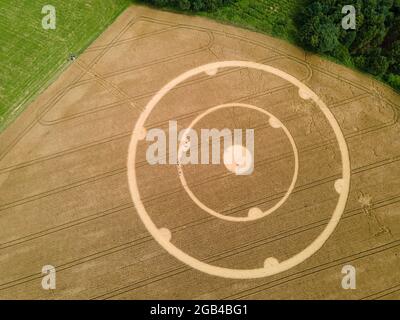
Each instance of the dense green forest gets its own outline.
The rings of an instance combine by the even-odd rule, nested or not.
[[[354,67],[369,73],[386,82],[400,91],[400,0],[255,0],[143,0],[143,2],[158,6],[172,8],[189,12],[195,12],[219,20],[271,34],[288,40],[310,51],[332,57],[337,61],[350,67]],[[356,29],[343,30],[341,22],[344,16],[341,9],[346,5],[353,5],[356,10]]]
[[[318,1],[310,1],[308,5],[300,11],[297,21],[300,43],[309,50],[332,56],[347,65],[356,67],[386,81],[394,87],[400,90],[400,0],[352,0],[351,4],[356,8],[356,30],[346,30],[342,28],[341,22],[343,18],[342,7],[350,3],[346,0],[320,0]]]

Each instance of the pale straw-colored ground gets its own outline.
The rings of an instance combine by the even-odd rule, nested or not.
[[[26,110],[0,137],[0,298],[37,299],[107,298],[132,299],[251,298],[256,299],[311,298],[400,298],[400,127],[398,122],[400,96],[368,77],[308,54],[286,43],[267,36],[215,23],[206,19],[173,14],[135,6],[129,9],[52,84]],[[158,244],[144,226],[135,210],[128,187],[127,168],[128,146],[136,120],[153,95],[165,84],[185,71],[204,64],[225,60],[247,60],[273,66],[295,77],[311,88],[327,105],[343,131],[350,154],[351,184],[346,208],[336,229],[321,249],[297,266],[273,276],[250,280],[235,280],[212,276],[196,270],[177,260]],[[173,244],[197,259],[217,266],[236,269],[260,269],[268,256],[283,261],[305,249],[325,228],[339,199],[333,183],[342,176],[339,146],[328,122],[317,106],[299,97],[297,88],[279,77],[246,68],[227,68],[214,75],[198,75],[175,88],[158,104],[146,123],[147,130],[153,127],[166,128],[169,120],[177,120],[179,128],[185,128],[197,115],[211,107],[230,102],[246,103],[262,108],[275,115],[290,130],[299,152],[299,173],[293,192],[279,209],[264,218],[246,222],[235,222],[219,219],[199,209],[182,187],[175,165],[149,166],[145,160],[146,143],[139,143],[136,165],[137,183],[147,212],[157,226],[171,230]],[[198,198],[214,210],[229,216],[245,216],[253,206],[267,211],[286,193],[292,179],[294,160],[291,144],[282,130],[270,127],[266,116],[249,109],[227,108],[208,115],[200,122],[198,128],[255,128],[255,171],[251,176],[234,176],[222,165],[188,165],[184,167],[186,180]],[[352,264],[357,269],[357,290],[345,290],[341,288],[342,266]],[[48,291],[43,290],[41,268],[45,265],[54,265],[57,272],[57,289]]]

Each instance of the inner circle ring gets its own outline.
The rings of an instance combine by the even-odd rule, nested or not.
[[[245,217],[233,217],[224,215],[213,210],[200,201],[190,189],[185,178],[181,164],[179,162],[177,166],[181,169],[179,176],[182,185],[189,196],[201,209],[218,218],[229,221],[242,222],[255,220],[266,216],[277,210],[285,202],[292,192],[295,186],[297,180],[299,165],[299,160],[298,151],[294,140],[288,129],[286,127],[279,119],[269,112],[261,108],[249,104],[239,103],[228,103],[213,107],[198,115],[190,124],[183,134],[183,138],[187,135],[188,131],[192,129],[199,121],[209,114],[218,110],[231,107],[239,107],[246,108],[258,111],[279,122],[279,128],[282,128],[289,140],[293,150],[295,162],[294,167],[294,171],[292,179],[288,189],[282,198],[277,203],[267,210],[256,215],[249,215]],[[178,155],[178,160],[181,157],[183,144],[183,139],[179,142]]]
[[[311,256],[321,248],[335,229],[344,211],[350,188],[350,175],[351,171],[348,148],[343,134],[334,116],[325,104],[311,89],[294,77],[274,67],[248,61],[222,61],[203,65],[183,73],[162,87],[148,103],[136,122],[129,145],[127,170],[130,193],[138,214],[147,229],[159,244],[172,255],[189,266],[205,273],[226,278],[239,279],[245,279],[258,278],[273,275],[287,270],[299,264]],[[250,68],[273,74],[286,80],[299,88],[299,93],[302,98],[314,100],[330,124],[336,136],[340,150],[342,166],[342,182],[339,194],[339,198],[333,213],[327,225],[308,247],[286,260],[254,269],[233,269],[211,265],[201,261],[187,254],[175,246],[160,230],[154,223],[146,211],[142,202],[137,184],[135,163],[138,142],[143,139],[144,125],[146,120],[159,101],[172,89],[185,80],[201,73],[213,74],[216,69],[229,67]]]

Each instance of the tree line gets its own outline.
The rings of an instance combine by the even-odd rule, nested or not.
[[[301,11],[297,19],[299,34],[299,39],[302,45],[315,52],[332,56],[348,65],[357,67],[386,81],[394,87],[400,90],[400,0],[316,0],[312,0]],[[356,30],[343,29],[341,23],[343,16],[342,7],[351,3],[356,8]]]
[[[400,91],[400,0],[289,0],[293,1],[301,1],[305,4],[298,11],[295,19],[297,27],[297,42],[303,47],[311,51],[333,57],[348,66],[353,66],[365,71],[385,81]],[[212,11],[239,0],[141,0],[156,6],[174,8],[186,11]],[[356,10],[356,26],[355,30],[341,28],[343,16],[342,9],[345,5],[353,5]],[[237,11],[237,15],[242,14]]]

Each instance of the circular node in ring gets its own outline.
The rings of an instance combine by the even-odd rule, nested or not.
[[[264,264],[264,268],[270,268],[279,264],[279,262],[276,258],[272,257],[268,257],[270,258],[265,259]]]
[[[343,191],[343,187],[344,183],[343,179],[337,179],[334,184],[334,187],[337,193],[339,194]]]
[[[221,109],[233,107],[240,107],[255,110],[268,116],[270,125],[274,128],[281,128],[286,135],[292,147],[294,156],[294,170],[292,179],[289,188],[281,199],[272,207],[265,211],[258,208],[251,208],[246,217],[239,217],[227,216],[217,212],[207,206],[198,199],[190,189],[187,183],[182,167],[180,163],[178,165],[179,178],[183,187],[193,202],[197,204],[201,209],[218,218],[229,221],[242,222],[259,219],[268,215],[280,208],[290,195],[294,188],[297,180],[299,165],[299,160],[298,151],[294,140],[288,129],[273,115],[264,109],[249,104],[239,103],[228,103],[213,107],[196,117],[190,124],[184,132],[182,136],[183,137],[179,144],[178,153],[178,159],[181,159],[182,155],[185,150],[186,141],[185,139],[188,135],[188,133],[197,123],[207,115]]]
[[[311,98],[309,93],[305,90],[301,89],[299,89],[299,95],[302,99],[307,100],[309,100]]]
[[[169,229],[165,228],[160,228],[159,231],[160,235],[167,241],[170,241],[172,237],[171,231]]]
[[[217,68],[213,69],[210,69],[205,71],[206,74],[210,76],[213,76],[217,74],[218,70]]]
[[[348,149],[344,136],[334,116],[325,104],[311,89],[294,77],[278,69],[271,66],[248,61],[223,61],[200,66],[185,72],[162,87],[148,103],[136,122],[132,135],[129,147],[127,168],[130,193],[138,214],[147,229],[159,244],[168,252],[182,262],[193,268],[208,274],[231,279],[248,279],[259,278],[273,275],[287,270],[301,263],[318,251],[328,239],[335,229],[344,211],[350,189],[350,174],[351,170]],[[340,150],[342,166],[342,174],[338,201],[331,217],[323,231],[315,238],[309,246],[293,256],[283,261],[268,260],[267,266],[253,269],[232,269],[208,264],[193,257],[176,247],[154,223],[146,211],[142,201],[137,183],[136,170],[135,164],[138,144],[141,134],[147,119],[160,100],[172,89],[184,81],[204,72],[226,68],[244,68],[242,67],[263,71],[280,77],[297,87],[318,106],[330,124],[335,134]]]

